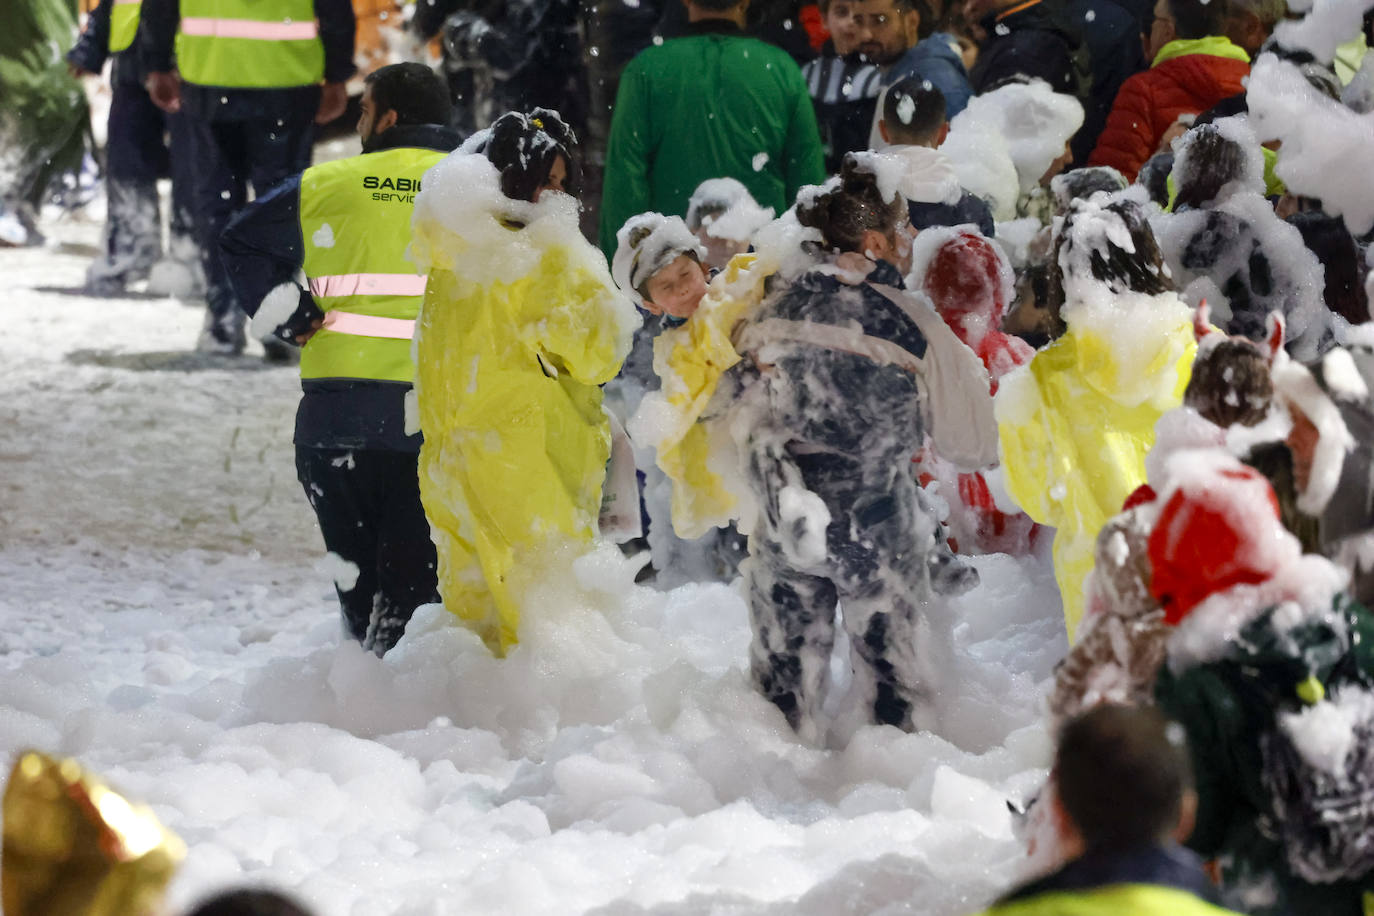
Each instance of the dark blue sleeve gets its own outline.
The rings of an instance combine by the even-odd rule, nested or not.
[[[167,72],[174,69],[174,41],[180,18],[178,0],[142,0],[140,11],[140,20],[136,43],[139,59],[144,73]]]
[[[100,73],[108,56],[111,13],[114,0],[101,0],[88,16],[86,26],[75,45],[66,55],[67,62],[80,69],[95,74]]]
[[[309,327],[310,318],[319,316],[320,312],[309,293],[296,284],[296,276],[304,262],[304,246],[300,224],[300,175],[287,179],[248,205],[231,219],[220,237],[221,258],[240,303],[249,315],[255,315],[265,297],[278,286],[289,283],[298,286],[300,303],[295,314],[282,326],[289,332],[277,335],[289,340]]]
[[[356,19],[351,0],[315,0],[315,10],[319,25],[319,32],[325,54],[325,67],[324,78],[326,82],[335,83],[344,82],[355,73],[354,55],[356,32]]]
[[[973,94],[967,75],[961,66],[948,61],[937,59],[930,60],[929,72],[927,77],[933,85],[941,91],[946,103],[946,119],[951,119],[964,110]]]

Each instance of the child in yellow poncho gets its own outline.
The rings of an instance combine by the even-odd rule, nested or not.
[[[610,440],[599,385],[615,376],[628,349],[635,320],[634,309],[616,290],[602,257],[579,233],[577,200],[570,196],[574,137],[553,112],[537,110],[529,115],[510,113],[494,123],[481,154],[458,152],[427,173],[415,212],[413,255],[430,273],[416,339],[418,420],[425,437],[420,456],[420,489],[439,557],[439,590],[446,607],[477,632],[495,653],[504,654],[517,640],[523,589],[544,574],[561,547],[585,548],[594,539]]]
[[[1146,479],[1145,456],[1153,444],[1155,423],[1164,412],[1180,404],[1196,349],[1190,310],[1174,293],[1141,205],[1128,196],[1077,202],[1067,214],[1057,242],[1057,262],[1064,298],[1061,313],[1069,331],[1037,354],[1031,362],[1003,378],[996,400],[1002,463],[1010,495],[1033,520],[1056,528],[1053,555],[1070,640],[1083,613],[1083,581],[1093,566],[1095,538],[1103,524]]]

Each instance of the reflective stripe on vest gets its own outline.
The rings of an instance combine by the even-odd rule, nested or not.
[[[358,314],[336,310],[327,311],[321,329],[327,329],[338,333],[359,336],[409,340],[413,338],[416,321],[412,319],[400,319]]]
[[[413,274],[347,274],[311,278],[309,282],[311,294],[317,297],[340,297],[360,295],[420,296],[424,295],[427,278]]]
[[[108,49],[110,53],[122,52],[131,46],[135,38],[140,18],[141,0],[115,0],[111,11]]]
[[[312,296],[325,315],[322,325],[301,351],[301,374],[304,379],[345,378],[411,382],[415,376],[410,344],[427,280],[406,257],[415,198],[425,172],[445,155],[437,151],[399,147],[308,168],[301,178],[300,227],[305,250],[304,269]]]
[[[180,24],[181,33],[189,36],[211,36],[223,38],[251,39],[265,41],[291,41],[318,38],[318,26],[315,21],[303,22],[270,22],[230,19],[194,18],[183,18]]]
[[[319,84],[324,77],[324,48],[318,32],[313,0],[180,0],[181,21],[176,43],[177,66],[183,79],[195,85],[234,88],[285,88]]]

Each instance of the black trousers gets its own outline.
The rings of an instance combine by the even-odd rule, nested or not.
[[[207,285],[207,302],[218,337],[236,333],[245,319],[219,254],[219,237],[234,214],[246,204],[248,184],[259,197],[281,181],[309,167],[314,134],[313,111],[302,112],[295,119],[278,121],[265,119],[209,121],[185,114],[188,155],[195,168],[192,199]]]
[[[398,642],[416,606],[438,602],[436,552],[418,492],[418,455],[398,451],[296,447],[298,477],[316,513],[327,550],[357,567],[356,582],[343,575],[335,582],[348,634],[381,656]]]
[[[184,238],[195,244],[194,210],[191,192],[195,179],[186,145],[186,115],[168,115],[155,106],[146,90],[141,84],[118,80],[113,83],[108,122],[106,149],[107,216],[105,254],[92,268],[92,280],[112,279],[123,283],[143,275],[162,254],[162,230],[156,180],[169,175],[172,179],[171,235],[178,243],[172,250],[185,250]]]

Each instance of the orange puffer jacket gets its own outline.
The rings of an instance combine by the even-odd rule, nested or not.
[[[1089,160],[1089,165],[1112,166],[1133,182],[1142,165],[1156,152],[1164,134],[1180,115],[1201,113],[1223,99],[1245,91],[1242,82],[1249,74],[1250,65],[1242,50],[1220,36],[1190,41],[1177,41],[1164,46],[1151,69],[1126,79],[1118,94],[1105,127]]]

